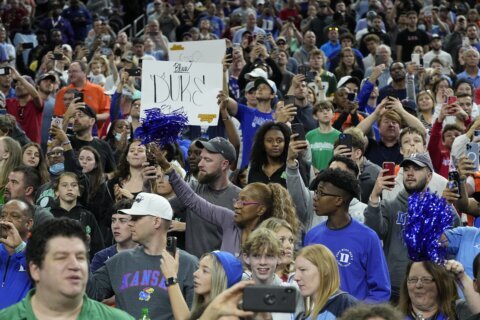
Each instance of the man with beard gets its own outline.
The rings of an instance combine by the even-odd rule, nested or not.
[[[91,146],[99,152],[104,166],[104,172],[107,173],[113,172],[115,168],[115,160],[113,152],[109,144],[105,141],[92,136],[93,128],[96,122],[96,115],[95,111],[90,105],[77,103],[70,106],[72,110],[68,112],[69,116],[64,118],[64,122],[68,122],[72,117],[74,120],[73,128],[74,136],[67,136],[66,141],[61,141],[65,135],[62,131],[62,128],[58,128],[57,126],[51,126],[50,131],[51,135],[56,139],[61,142],[62,146],[70,144],[76,155],[83,146]]]
[[[14,116],[17,122],[25,132],[27,136],[31,141],[39,143],[40,141],[40,130],[44,103],[34,85],[35,85],[31,77],[27,76],[21,76],[16,69],[10,67],[10,71],[15,85],[16,97],[6,100],[6,108],[8,113]]]
[[[432,39],[430,45],[431,50],[425,53],[423,57],[424,67],[430,67],[430,63],[432,59],[437,58],[441,60],[444,66],[443,73],[448,74],[448,72],[453,65],[452,56],[447,52],[442,50],[442,40],[439,34],[433,34]]]
[[[15,35],[13,42],[16,48],[17,59],[16,60],[17,66],[22,74],[26,74],[30,71],[24,66],[28,66],[28,57],[31,49],[37,46],[37,37],[32,30],[30,17],[26,16],[21,21],[21,28]],[[32,48],[24,48],[24,44],[28,43],[32,44]]]
[[[305,129],[305,132],[308,132],[318,127],[318,122],[313,116],[313,106],[309,102],[307,98],[308,96],[308,90],[307,83],[305,80],[305,76],[301,74],[298,74],[293,77],[291,85],[287,95],[293,95],[294,99],[294,105],[297,107],[296,114],[292,122],[293,123],[302,123]]]
[[[379,200],[383,190],[390,190],[395,184],[394,180],[395,176],[388,175],[388,170],[384,169],[378,177],[369,199],[368,206],[364,213],[366,225],[374,230],[383,241],[384,249],[390,275],[392,290],[392,294],[391,301],[397,302],[399,297],[401,284],[407,264],[409,260],[406,247],[401,240],[403,228],[407,218],[408,210],[408,200],[409,196],[416,192],[425,192],[432,177],[433,167],[431,160],[428,153],[415,153],[402,161],[401,166],[404,171],[403,181],[404,189],[399,193],[397,197],[391,200]],[[457,226],[459,222],[458,216],[455,212],[454,223]]]
[[[401,100],[406,99],[407,95],[407,83],[406,79],[407,75],[405,63],[401,62],[395,62],[390,65],[390,75],[392,82],[380,89],[378,99],[378,101],[382,101],[386,96],[396,97]]]
[[[84,41],[88,34],[89,27],[92,23],[92,17],[88,9],[78,0],[70,0],[70,6],[63,10],[62,15],[65,19],[69,20],[70,23],[74,32],[74,41]]]
[[[396,57],[397,61],[410,61],[415,46],[419,45],[423,47],[423,52],[428,51],[429,38],[428,34],[424,31],[417,28],[418,16],[417,12],[413,11],[407,12],[408,22],[407,28],[399,33],[396,40],[396,51],[397,55]]]
[[[191,181],[190,186],[197,194],[209,202],[233,210],[233,204],[232,199],[236,199],[241,189],[231,183],[228,178],[230,164],[236,160],[236,151],[232,144],[227,140],[221,137],[216,137],[207,142],[196,140],[195,146],[201,149],[200,160],[198,164],[198,173],[197,177],[198,181]],[[222,241],[222,232],[220,228],[208,222],[192,211],[188,210],[186,212],[186,238],[185,247],[186,251],[200,258],[206,252],[220,249]],[[175,213],[186,210],[183,204],[174,197],[170,202]]]

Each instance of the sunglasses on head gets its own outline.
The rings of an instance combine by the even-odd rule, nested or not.
[[[329,26],[328,31],[337,31],[340,30],[336,27],[330,27]]]

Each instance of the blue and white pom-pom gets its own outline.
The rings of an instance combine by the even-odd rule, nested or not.
[[[177,141],[180,135],[188,126],[188,119],[185,113],[179,109],[169,113],[165,113],[159,108],[145,109],[145,117],[141,119],[141,125],[135,130],[134,135],[136,139],[141,139],[142,144],[146,145],[152,142],[164,146]]]
[[[408,214],[406,223],[403,232],[403,238],[408,251],[409,258],[413,261],[431,261],[440,264],[444,263],[446,259],[446,248],[441,242],[441,236],[452,224],[453,218],[452,209],[445,199],[428,190],[423,193],[415,193],[409,197],[408,206]]]

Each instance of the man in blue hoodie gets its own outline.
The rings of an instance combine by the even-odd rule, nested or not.
[[[16,303],[24,298],[32,286],[31,281],[28,275],[25,252],[26,242],[31,228],[33,224],[34,209],[32,205],[22,200],[16,199],[9,201],[4,205],[0,214],[0,274],[2,283],[0,287],[0,310]]]

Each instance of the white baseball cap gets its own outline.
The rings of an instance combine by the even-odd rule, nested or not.
[[[158,217],[167,220],[172,220],[173,215],[173,211],[171,206],[168,200],[161,196],[156,194],[142,192],[137,195],[134,200],[132,207],[129,209],[124,209],[118,210],[125,214],[142,216],[147,215]]]

